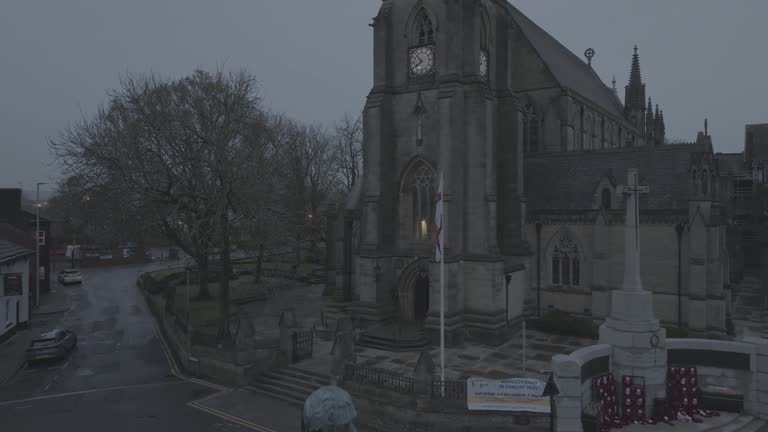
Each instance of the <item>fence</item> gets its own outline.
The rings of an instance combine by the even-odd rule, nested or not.
[[[344,379],[355,383],[375,386],[379,389],[408,394],[414,393],[414,378],[375,368],[370,368],[354,365],[346,365],[344,375]]]
[[[293,364],[313,357],[313,353],[314,337],[313,330],[309,330],[293,332],[292,337],[292,349],[293,353],[292,358]]]
[[[467,385],[466,381],[445,381],[433,380],[431,387],[431,398],[439,400],[455,400],[466,401],[467,395]]]

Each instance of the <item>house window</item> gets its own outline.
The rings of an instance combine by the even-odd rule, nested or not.
[[[555,247],[552,258],[552,284],[558,286],[579,286],[580,282],[580,267],[578,249],[575,243],[566,237],[562,237]]]
[[[46,244],[46,232],[44,231],[38,231],[38,245],[43,246]]]
[[[22,285],[22,274],[15,273],[13,274],[5,274],[3,277],[3,283],[4,289],[3,296],[9,296],[22,295],[23,290]]]
[[[601,200],[602,208],[606,209],[610,209],[611,207],[611,192],[608,188],[604,188],[602,191],[602,195]]]
[[[432,221],[435,209],[433,180],[434,176],[432,170],[423,162],[419,161],[412,166],[404,177],[401,192],[401,230],[404,239],[424,241],[429,239],[434,229]]]

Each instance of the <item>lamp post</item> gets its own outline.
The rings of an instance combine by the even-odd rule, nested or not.
[[[541,318],[541,235],[542,225],[541,221],[536,221],[537,243],[537,317]]]
[[[559,390],[554,380],[553,374],[550,373],[549,377],[541,397],[549,397],[550,401],[550,432],[555,432],[555,406],[554,397],[559,395]]]
[[[677,235],[678,257],[677,282],[677,288],[678,328],[682,328],[682,250],[682,237],[684,229],[684,225],[682,223],[678,223],[675,227]]]
[[[36,268],[36,280],[35,303],[35,308],[39,308],[40,302],[40,232],[40,209],[42,205],[40,202],[40,186],[49,184],[44,182],[38,182],[36,185]]]

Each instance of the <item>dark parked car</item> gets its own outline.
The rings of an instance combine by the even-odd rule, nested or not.
[[[63,329],[56,329],[47,332],[32,340],[30,346],[27,350],[27,360],[32,361],[50,359],[59,359],[68,355],[77,345],[77,336],[72,331]]]

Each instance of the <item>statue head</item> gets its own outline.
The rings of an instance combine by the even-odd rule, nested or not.
[[[304,404],[302,420],[302,432],[356,432],[353,421],[357,414],[351,397],[348,392],[334,385],[322,387],[315,391],[307,398]]]

